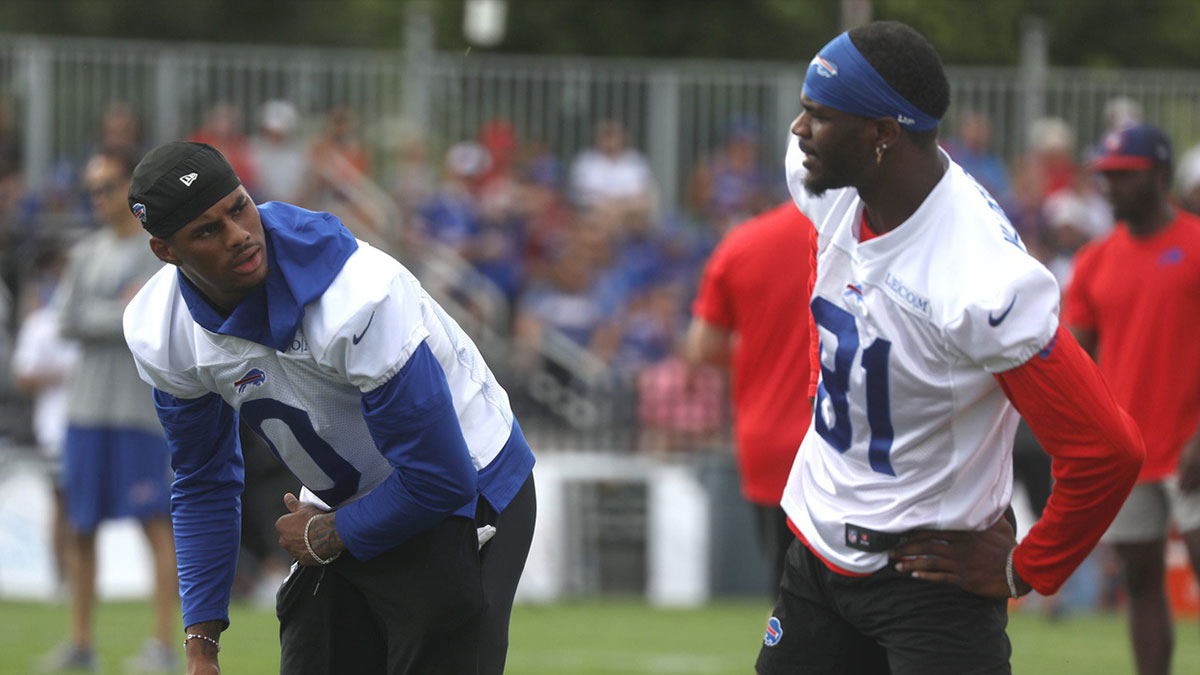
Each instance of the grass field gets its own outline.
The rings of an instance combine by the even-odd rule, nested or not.
[[[695,610],[656,610],[634,601],[593,601],[540,607],[518,606],[513,617],[508,673],[512,675],[628,675],[651,674],[744,675],[751,673],[767,610],[766,604],[749,602],[721,603]],[[1131,659],[1122,617],[1114,615],[1076,615],[1053,623],[1036,614],[1013,612],[1009,632],[1014,646],[1013,671],[1019,675],[1107,675],[1131,672]],[[0,603],[0,674],[15,675],[31,672],[31,664],[60,640],[68,618],[64,607],[30,603]],[[231,630],[222,641],[222,665],[225,673],[257,675],[278,672],[277,624],[273,613],[235,605]],[[120,673],[120,664],[138,650],[148,629],[149,607],[136,603],[110,603],[99,606],[95,630],[108,673]],[[1174,674],[1200,673],[1200,625],[1191,621],[1178,624]]]

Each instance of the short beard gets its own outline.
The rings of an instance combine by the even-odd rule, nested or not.
[[[820,178],[814,179],[810,173],[803,180],[803,186],[810,196],[819,198],[827,191],[831,189],[838,189],[848,187],[845,183],[825,178]]]

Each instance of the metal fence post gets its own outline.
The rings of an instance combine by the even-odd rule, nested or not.
[[[53,157],[53,98],[56,87],[53,78],[53,48],[38,40],[24,41],[19,49],[25,101],[23,125],[24,131],[23,146],[25,182],[28,190],[35,192],[39,190],[48,175]]]
[[[1027,16],[1021,20],[1021,62],[1019,68],[1021,107],[1021,127],[1024,131],[1022,150],[1030,148],[1031,140],[1028,135],[1034,121],[1044,116],[1047,73],[1047,38],[1045,21],[1039,17]]]
[[[782,162],[784,142],[789,136],[791,123],[801,112],[801,95],[803,84],[803,77],[793,72],[784,72],[775,79],[775,96],[774,117],[770,120],[765,139],[768,156],[777,158],[777,162]]]
[[[659,184],[659,203],[663,208],[672,209],[678,202],[680,169],[682,162],[680,151],[680,78],[677,68],[656,68],[651,75],[648,101],[647,150],[649,162]]]
[[[179,57],[162,49],[156,57],[154,84],[154,98],[155,102],[153,138],[155,144],[179,137],[181,133],[180,118],[180,107],[183,103],[182,90],[182,76]]]
[[[410,1],[405,12],[404,77],[402,87],[402,107],[405,118],[416,124],[419,129],[428,130],[431,118],[431,101],[432,71],[434,63],[435,51],[434,37],[435,31],[431,5],[423,0]]]

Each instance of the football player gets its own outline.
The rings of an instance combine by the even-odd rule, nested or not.
[[[1091,550],[1128,493],[1141,465],[1143,450],[1138,429],[1116,403],[1093,363],[1057,321],[1059,291],[1052,275],[1030,255],[994,200],[936,145],[938,122],[949,106],[949,87],[939,55],[923,36],[904,24],[880,21],[842,34],[825,46],[809,65],[787,152],[787,178],[793,199],[818,230],[817,278],[810,306],[819,331],[821,373],[813,421],[792,468],[782,502],[797,538],[789,552],[781,593],[757,661],[758,672],[890,673],[1008,673],[1011,648],[1005,631],[1008,599],[1035,590],[1052,594]],[[1011,449],[1019,410],[1053,459],[1056,485],[1042,518],[1018,546],[1006,514],[1012,492]]]
[[[282,495],[289,512],[278,520],[279,542],[297,561],[278,594],[283,673],[502,673],[512,601],[532,537],[536,506],[531,470],[535,460],[502,389],[470,339],[399,262],[353,237],[334,216],[276,202],[256,206],[224,157],[209,145],[172,141],[149,152],[135,168],[128,205],[151,235],[150,248],[165,265],[134,298],[124,316],[125,335],[142,376],[151,385],[175,468],[172,508],[190,673],[216,671],[220,634],[228,625],[228,605],[238,548],[239,498],[243,477],[236,422],[240,415],[305,486],[300,495]]]

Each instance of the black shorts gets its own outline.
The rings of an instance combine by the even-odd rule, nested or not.
[[[509,623],[514,596],[530,548],[536,517],[536,493],[532,474],[501,514],[480,498],[475,520],[452,516],[370,561],[360,562],[347,552],[326,567],[299,567],[287,579],[276,596],[282,650],[281,673],[363,673],[465,675],[498,675],[505,670]],[[495,525],[496,535],[479,551],[476,526]]]
[[[277,612],[280,622],[281,674],[387,673],[392,675],[426,673],[475,674],[485,603],[475,523],[472,519],[451,516],[393,549],[362,563],[347,552],[325,567],[296,567],[277,594]]]
[[[811,673],[857,675],[922,675],[1009,674],[1011,647],[1006,633],[1008,600],[986,598],[968,593],[952,585],[912,578],[887,567],[867,577],[852,577],[834,573],[798,539],[791,544],[779,597],[755,666],[760,675]]]

